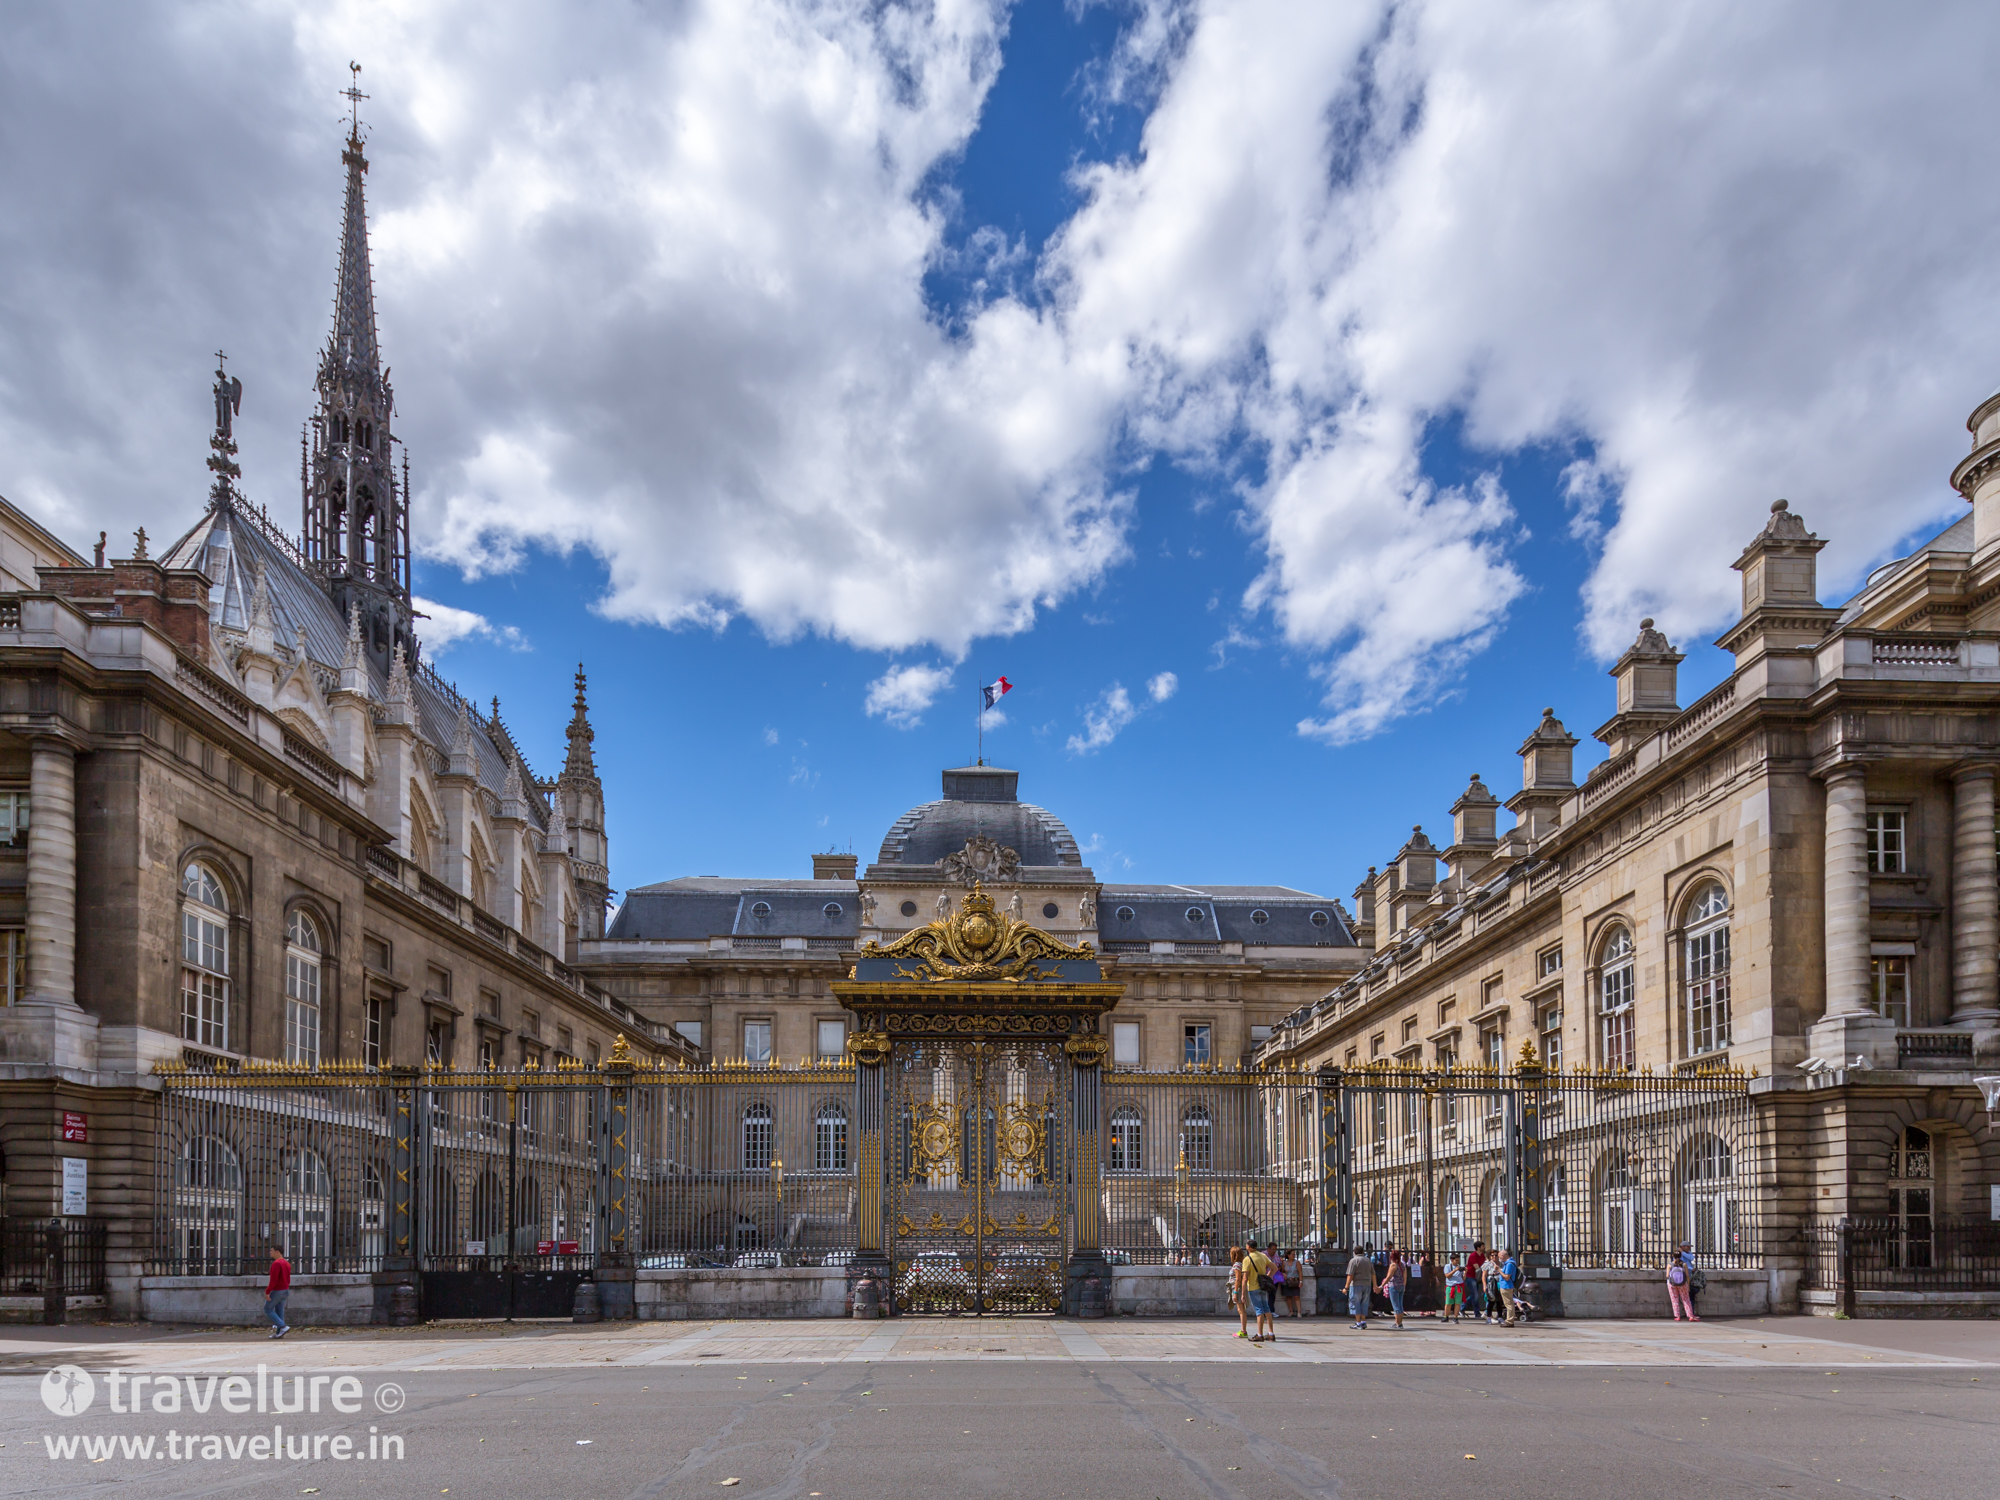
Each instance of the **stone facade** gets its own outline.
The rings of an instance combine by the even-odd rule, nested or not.
[[[1519,748],[1523,770],[1512,829],[1496,831],[1496,800],[1476,775],[1454,804],[1451,846],[1439,851],[1421,830],[1358,890],[1358,932],[1373,951],[1363,970],[1283,1021],[1257,1056],[1266,1066],[1511,1064],[1529,1052],[1563,1069],[1666,1073],[1727,1068],[1753,1075],[1772,1169],[1761,1206],[1765,1248],[1777,1265],[1794,1265],[1809,1220],[1846,1214],[1989,1219],[2000,1144],[1974,1075],[2000,1073],[1994,784],[2000,739],[2000,399],[1974,413],[1975,456],[1956,476],[1975,512],[1873,578],[1840,610],[1818,603],[1814,557],[1824,544],[1782,500],[1734,565],[1742,576],[1743,616],[1718,641],[1736,657],[1731,677],[1686,710],[1675,691],[1679,656],[1648,619],[1615,667],[1615,714],[1594,732],[1611,753],[1579,785],[1572,774],[1573,738],[1549,708]]]
[[[348,140],[348,226],[339,314],[323,360],[302,543],[286,538],[238,495],[232,425],[242,385],[218,370],[210,504],[196,526],[155,560],[140,531],[131,557],[90,563],[0,501],[0,951],[0,1183],[7,1217],[44,1219],[60,1210],[64,1158],[88,1162],[87,1217],[110,1221],[111,1308],[134,1315],[159,1184],[178,1171],[181,1142],[154,1140],[156,1063],[227,1069],[248,1061],[459,1068],[606,1057],[623,1034],[637,1057],[692,1057],[695,1049],[594,986],[570,965],[580,938],[602,933],[607,863],[603,793],[594,766],[580,671],[566,764],[555,779],[536,779],[494,709],[484,716],[418,660],[408,588],[401,487],[388,483],[392,404],[380,374],[365,267],[361,142]],[[347,446],[367,442],[377,487],[348,491]]]

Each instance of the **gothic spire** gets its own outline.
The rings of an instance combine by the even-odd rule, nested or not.
[[[235,499],[234,482],[242,476],[236,459],[238,448],[233,436],[233,419],[241,412],[242,382],[226,372],[226,356],[218,349],[216,379],[213,390],[216,420],[207,466],[216,475],[211,488],[211,506],[222,506]]]
[[[308,434],[303,525],[305,554],[319,568],[336,605],[345,613],[358,603],[364,616],[364,638],[379,670],[386,670],[394,644],[401,641],[412,661],[417,653],[411,623],[408,515],[393,459],[395,396],[380,358],[369,249],[365,179],[369,165],[359,124],[359,64],[350,64],[354,80],[342,94],[351,104],[349,131],[342,151],[346,188],[333,326],[320,360],[317,409]]]
[[[575,693],[573,718],[567,730],[568,748],[564,774],[593,778],[597,775],[592,748],[594,733],[587,718],[586,679],[583,667],[580,662],[575,677]]]

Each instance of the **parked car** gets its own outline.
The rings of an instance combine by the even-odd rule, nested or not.
[[[965,1262],[957,1253],[943,1251],[919,1252],[898,1279],[896,1286],[898,1299],[905,1304],[922,1306],[938,1300],[961,1301],[969,1288],[970,1278]]]
[[[700,1263],[698,1257],[682,1254],[654,1254],[640,1257],[637,1264],[640,1269],[685,1269],[692,1268]]]
[[[784,1264],[783,1252],[766,1250],[744,1252],[737,1255],[732,1263],[735,1268],[781,1268]]]

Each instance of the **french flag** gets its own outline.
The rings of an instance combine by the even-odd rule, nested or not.
[[[1001,697],[1011,691],[1012,685],[1006,677],[1001,676],[992,684],[982,685],[983,709],[992,709]]]

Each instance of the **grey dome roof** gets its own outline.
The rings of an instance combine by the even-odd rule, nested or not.
[[[982,834],[1017,852],[1023,866],[1082,866],[1078,843],[1062,821],[1041,807],[1017,800],[1018,772],[979,765],[943,771],[943,798],[913,808],[897,820],[885,837],[878,858],[878,864],[932,865],[961,850],[969,840]]]

